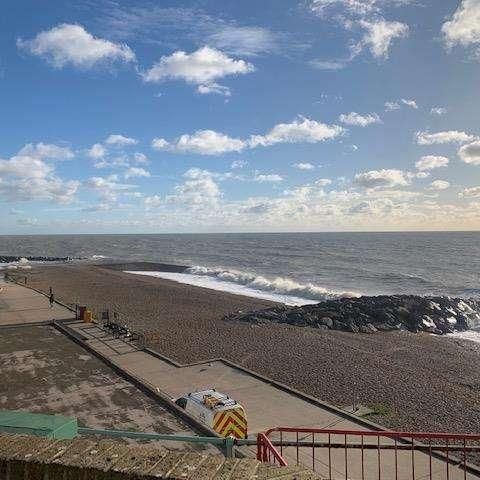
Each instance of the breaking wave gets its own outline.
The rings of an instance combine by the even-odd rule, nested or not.
[[[250,289],[258,290],[280,295],[294,296],[316,301],[321,301],[346,297],[360,297],[361,294],[354,292],[341,292],[327,289],[323,287],[310,283],[302,284],[288,278],[278,277],[271,279],[251,273],[237,270],[229,269],[211,268],[200,266],[194,266],[187,269],[185,272],[193,275],[211,277],[221,281],[232,283],[244,286]]]

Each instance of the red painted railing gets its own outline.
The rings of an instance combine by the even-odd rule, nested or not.
[[[365,431],[285,427],[277,427],[258,435],[257,450],[257,458],[262,462],[280,465],[301,464],[319,473],[321,478],[332,480],[342,479],[381,480],[405,480],[424,479],[435,480],[480,479],[480,435],[437,433],[379,431]]]
[[[266,435],[260,432],[257,437],[257,459],[262,462],[281,466],[287,466],[287,462],[282,457],[276,448],[272,444]]]

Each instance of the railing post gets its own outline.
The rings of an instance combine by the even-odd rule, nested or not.
[[[225,454],[226,458],[234,458],[234,438],[229,436],[225,438]]]

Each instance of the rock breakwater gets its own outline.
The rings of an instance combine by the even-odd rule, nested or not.
[[[464,331],[480,326],[480,300],[443,297],[425,297],[410,295],[395,295],[393,296],[378,296],[354,298],[345,298],[325,301],[317,304],[293,307],[287,306],[277,306],[263,310],[248,312],[241,312],[225,317],[229,322],[233,320],[252,323],[262,323],[269,322],[311,327],[319,329],[341,330],[357,333],[374,333],[380,331],[407,330],[411,332],[426,332],[440,335],[457,331]]]
[[[18,256],[4,255],[0,255],[0,264],[2,263],[25,262],[29,261],[42,262],[66,262],[74,259],[70,257],[61,257],[39,256]]]

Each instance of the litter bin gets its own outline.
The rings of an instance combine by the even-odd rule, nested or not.
[[[85,306],[78,306],[78,317],[80,320],[84,320],[85,318],[85,314],[87,307]]]

